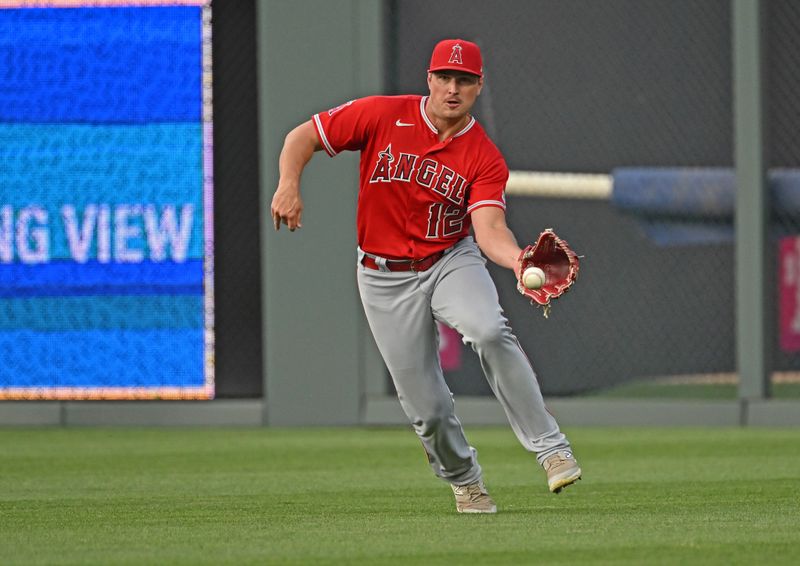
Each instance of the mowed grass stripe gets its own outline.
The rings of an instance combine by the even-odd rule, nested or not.
[[[0,429],[0,562],[7,564],[453,564],[464,562],[479,564],[800,564],[800,430],[720,428],[702,429],[582,428],[568,431],[584,470],[584,479],[558,496],[548,493],[543,472],[507,428],[467,428],[469,441],[478,448],[488,486],[500,509],[496,516],[457,515],[449,488],[430,473],[417,438],[407,429]]]

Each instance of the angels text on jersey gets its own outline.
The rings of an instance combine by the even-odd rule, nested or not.
[[[463,176],[452,169],[429,157],[421,159],[418,155],[402,152],[396,158],[392,152],[391,142],[386,148],[378,153],[376,164],[369,179],[369,183],[413,182],[440,195],[453,204],[435,202],[429,205],[426,238],[440,238],[459,233],[462,229],[466,212],[463,207],[467,181]]]

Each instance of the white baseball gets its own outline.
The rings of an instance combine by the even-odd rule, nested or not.
[[[523,272],[523,276],[522,278],[524,286],[529,289],[539,289],[545,283],[545,273],[541,268],[535,267],[529,267]]]

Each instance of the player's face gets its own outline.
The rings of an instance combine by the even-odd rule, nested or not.
[[[483,79],[475,75],[456,71],[438,71],[428,73],[428,84],[430,92],[429,107],[435,117],[450,121],[460,119],[470,111],[482,89]]]

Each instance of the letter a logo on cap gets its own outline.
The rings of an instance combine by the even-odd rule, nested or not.
[[[483,76],[481,51],[477,44],[461,39],[447,39],[438,42],[433,51],[428,71],[433,72],[445,70],[451,70],[460,71],[476,75],[480,77]]]
[[[456,43],[452,48],[452,51],[448,63],[455,63],[461,65],[463,64],[462,57],[462,48],[460,44]]]

